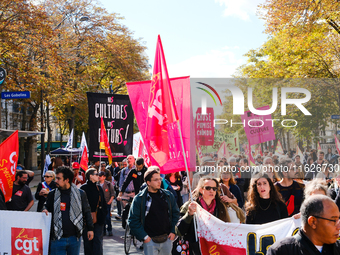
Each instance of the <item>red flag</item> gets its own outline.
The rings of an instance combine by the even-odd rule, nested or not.
[[[13,184],[15,178],[16,169],[18,158],[19,152],[18,131],[15,131],[12,135],[5,140],[0,146],[0,188],[4,194],[6,203],[12,196]]]
[[[247,150],[248,148],[247,152],[248,150],[249,165],[251,166],[255,166],[255,161],[252,155],[251,150],[251,146],[248,142]]]
[[[321,146],[318,140],[318,144],[317,151],[318,152],[322,151]]]
[[[338,153],[339,155],[340,153],[340,144],[339,140],[335,134],[334,135],[335,139],[335,143]]]
[[[107,135],[103,119],[103,117],[101,117],[101,125],[100,142],[100,149],[105,149],[105,153],[108,157],[109,163],[111,166],[112,162],[112,155],[110,146]]]
[[[80,163],[80,167],[84,170],[86,170],[84,171],[88,170],[88,158],[86,146],[85,146],[83,151]]]
[[[154,66],[148,108],[148,114],[146,122],[146,133],[145,137],[149,140],[145,140],[148,146],[146,146],[150,155],[154,158],[161,167],[169,160],[169,144],[167,132],[168,128],[168,125],[178,120],[178,119],[167,69],[160,36],[158,36]]]

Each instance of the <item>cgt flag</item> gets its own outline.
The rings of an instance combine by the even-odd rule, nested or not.
[[[168,125],[178,120],[177,112],[176,110],[166,64],[160,36],[158,36],[152,80],[148,106],[148,114],[146,122],[146,132],[145,136],[149,140],[145,140],[146,146],[150,155],[154,158],[161,168],[165,164],[166,164],[169,158]]]
[[[80,167],[84,170],[86,170],[84,171],[88,170],[88,159],[87,148],[85,145],[83,152],[80,163]]]
[[[18,131],[15,131],[12,135],[5,140],[0,146],[0,189],[3,191],[5,198],[6,203],[12,196],[13,184],[15,177],[16,168],[18,159],[19,149],[18,135]]]
[[[112,155],[110,146],[107,135],[103,119],[103,117],[101,117],[101,125],[100,142],[100,149],[105,149],[105,152],[108,157],[109,163],[111,166],[112,162]]]

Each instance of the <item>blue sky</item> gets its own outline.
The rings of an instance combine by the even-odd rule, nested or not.
[[[102,5],[110,12],[118,13],[126,19],[121,22],[134,32],[134,38],[141,38],[147,48],[146,53],[149,59],[150,64],[153,65],[157,37],[159,33],[162,41],[170,77],[174,77],[190,75],[192,77],[230,77],[240,65],[246,63],[246,58],[242,56],[251,49],[259,48],[265,41],[267,36],[264,32],[264,22],[255,15],[258,4],[265,0],[200,0],[192,1],[184,0],[180,1],[176,0],[169,1],[157,0],[127,0],[121,1],[101,0]]]

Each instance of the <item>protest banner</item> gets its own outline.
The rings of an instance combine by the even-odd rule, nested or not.
[[[49,244],[51,221],[51,213],[47,217],[45,213],[12,211],[0,211],[0,224],[1,228],[0,235],[0,254],[17,255],[47,255],[49,252]]]
[[[274,243],[286,237],[293,236],[297,231],[301,224],[301,219],[288,218],[261,225],[238,224],[234,223],[225,223],[212,215],[201,207],[197,206],[196,218],[197,220],[197,231],[202,255],[203,254],[212,254],[237,255],[266,254],[268,247]]]
[[[271,114],[267,115],[258,115],[254,114],[250,111],[246,111],[243,116],[242,114],[241,117],[242,121],[244,124],[244,128],[248,141],[250,145],[259,144],[268,141],[275,140],[275,136],[274,129],[272,125],[272,119]],[[265,106],[263,107],[257,108],[257,110],[268,110],[270,106]]]
[[[217,153],[218,159],[219,160],[223,158],[227,158],[225,159],[229,160],[230,156],[227,146],[225,142],[226,141],[223,141]]]
[[[195,123],[195,129],[196,141],[199,141],[200,145],[205,146],[212,146],[214,143],[214,110],[212,107],[208,107],[207,110],[207,114],[202,115],[201,111],[201,107],[199,107],[196,112]]]
[[[93,93],[87,92],[89,112],[89,126],[90,130],[89,143],[89,159],[92,160],[101,158],[108,161],[108,156],[104,153],[106,152],[99,149],[100,136],[101,130],[101,118],[102,116],[106,128],[108,140],[112,154],[112,160],[116,162],[121,161],[130,154],[132,154],[133,138],[133,121],[134,115],[128,95]]]
[[[145,146],[140,132],[139,132],[133,135],[133,155],[135,158],[139,157],[143,157],[145,166],[151,166],[151,163]]]
[[[19,148],[18,131],[15,131],[12,135],[8,137],[5,141],[1,143],[0,148],[0,188],[3,192],[6,202],[12,197],[13,183],[15,179],[15,175],[17,164],[19,152]]]
[[[190,80],[189,77],[181,77],[179,78],[171,78],[170,80],[174,97],[175,104],[182,130],[184,147],[185,147],[186,155],[190,171],[195,171],[195,143],[194,134],[193,115],[191,105]],[[150,91],[151,81],[140,81],[138,82],[133,82],[127,83],[127,88],[138,126],[143,138],[144,143],[146,138],[144,137],[146,126],[145,122],[147,115],[147,110]],[[182,149],[179,142],[177,142],[180,138],[178,132],[178,128],[173,125],[168,133],[170,142],[169,147],[170,160],[160,168],[162,173],[168,173],[178,171],[186,171],[182,153]],[[151,163],[153,164],[151,155],[150,154]]]

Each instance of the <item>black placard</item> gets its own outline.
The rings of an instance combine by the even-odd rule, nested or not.
[[[101,123],[101,116],[103,118],[104,123],[111,149],[113,161],[117,162],[121,161],[130,154],[132,154],[133,142],[133,121],[134,117],[132,108],[129,97],[128,95],[93,93],[87,92],[89,115],[89,126],[90,130],[89,149],[89,160],[101,159],[103,161],[107,161],[107,156],[104,150],[100,150],[99,147]]]

